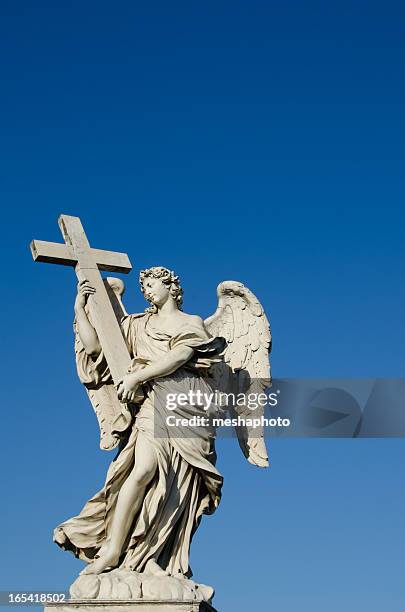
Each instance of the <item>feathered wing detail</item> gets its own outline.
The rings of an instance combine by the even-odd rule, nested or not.
[[[76,362],[79,378],[84,385],[98,420],[100,431],[100,449],[105,450],[112,450],[120,443],[120,432],[124,431],[129,424],[123,421],[123,406],[119,400],[104,357],[100,355],[95,361],[85,351],[75,327],[75,344]],[[104,282],[116,316],[119,322],[127,313],[122,301],[122,296],[125,290],[125,285],[121,279],[108,277]],[[88,317],[89,314],[86,307]]]
[[[260,303],[254,294],[240,282],[232,281],[224,281],[217,287],[218,307],[214,314],[205,321],[205,326],[211,335],[224,337],[227,343],[223,363],[213,364],[212,373],[215,388],[222,392],[240,394],[263,393],[271,384],[271,377],[269,355],[271,348],[271,335],[269,322]],[[263,428],[237,427],[236,429],[240,446],[248,461],[260,467],[267,467],[269,463],[264,437]],[[253,412],[245,402],[237,402],[231,410],[242,417],[255,418],[263,416],[265,407],[259,405]]]

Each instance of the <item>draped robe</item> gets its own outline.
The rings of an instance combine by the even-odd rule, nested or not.
[[[211,364],[218,361],[224,344],[223,338],[211,338],[201,323],[187,318],[182,328],[171,334],[158,329],[154,315],[146,313],[142,315],[129,315],[122,320],[122,328],[132,360],[130,372],[156,362],[170,350],[182,345],[191,347],[194,352],[190,360],[171,375],[152,380],[142,386],[144,397],[136,408],[136,415],[127,433],[127,439],[110,465],[103,488],[86,503],[79,515],[67,520],[55,529],[55,542],[87,562],[92,561],[108,538],[120,488],[133,469],[136,443],[140,432],[146,437],[157,458],[157,471],[147,488],[139,511],[136,515],[121,552],[119,566],[141,572],[150,558],[154,559],[171,574],[192,575],[189,565],[190,542],[203,514],[211,514],[217,508],[221,498],[222,476],[215,467],[216,459],[214,440],[215,432],[210,426],[184,427],[168,426],[166,419],[170,415],[187,419],[204,414],[200,406],[182,402],[169,412],[166,405],[167,394],[189,394],[189,390],[213,393],[206,376]],[[76,356],[79,376],[83,383],[100,385],[111,379],[103,353],[95,360],[86,353],[77,333],[76,335]]]

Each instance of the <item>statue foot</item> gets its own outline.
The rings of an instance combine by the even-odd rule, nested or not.
[[[88,565],[85,569],[80,572],[80,575],[95,574],[100,574],[109,569],[112,569],[118,565],[119,557],[118,556],[107,551],[104,554]]]
[[[145,567],[144,573],[151,574],[157,576],[167,576],[169,575],[167,571],[163,570],[158,564],[155,559],[150,559],[147,563]]]

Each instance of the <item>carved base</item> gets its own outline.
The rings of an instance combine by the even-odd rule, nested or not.
[[[80,575],[70,587],[70,601],[91,602],[100,601],[104,602],[117,601],[129,602],[134,601],[182,602],[205,602],[210,603],[214,594],[214,589],[207,585],[199,584],[189,579],[171,576],[158,576],[151,574],[143,573],[121,568],[117,568],[99,575],[89,574]]]
[[[61,604],[51,604],[45,607],[44,612],[217,612],[209,603],[192,600],[194,601],[161,601],[153,600],[129,601],[75,600],[71,600]]]

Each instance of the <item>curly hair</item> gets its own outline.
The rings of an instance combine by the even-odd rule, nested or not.
[[[166,285],[170,286],[170,294],[175,300],[179,309],[182,310],[183,296],[183,290],[180,284],[179,278],[173,271],[161,266],[156,266],[140,271],[139,280],[142,292],[146,298],[144,286],[144,280],[151,277],[160,279]],[[154,313],[158,310],[155,304],[145,309],[145,312],[150,312]]]

